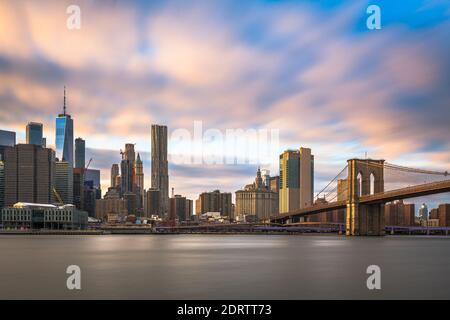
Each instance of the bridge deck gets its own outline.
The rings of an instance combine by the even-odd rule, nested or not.
[[[443,181],[418,185],[370,195],[361,196],[359,199],[359,204],[368,204],[385,203],[397,200],[417,197],[446,192],[450,192],[450,180]],[[320,204],[274,216],[269,220],[275,221],[288,219],[294,217],[298,217],[325,212],[333,211],[333,210],[345,208],[347,201],[337,201],[325,204]]]

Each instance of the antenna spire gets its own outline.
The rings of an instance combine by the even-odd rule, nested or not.
[[[66,114],[66,88],[64,85],[64,98],[63,111],[64,117]]]

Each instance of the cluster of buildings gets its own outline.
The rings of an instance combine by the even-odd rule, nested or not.
[[[419,210],[419,215],[416,219],[416,224],[427,227],[450,227],[450,204],[441,204],[436,208],[429,210],[426,204],[422,204]]]
[[[145,221],[158,221],[176,223],[199,222],[203,221],[214,222],[263,222],[280,213],[297,210],[314,205],[314,156],[308,147],[284,151],[279,157],[279,175],[271,176],[269,171],[258,168],[253,182],[236,191],[234,204],[232,193],[218,190],[201,193],[195,201],[173,192],[169,196],[168,149],[167,126],[155,124],[151,125],[151,188],[145,189],[143,163],[140,153],[135,151],[135,144],[127,143],[121,151],[121,162],[112,164],[110,174],[110,186],[102,198],[99,170],[89,168],[92,158],[86,163],[86,141],[81,138],[74,139],[74,120],[66,111],[66,97],[64,88],[63,112],[56,117],[55,150],[47,147],[41,123],[31,122],[26,125],[26,143],[16,144],[16,133],[0,129],[0,222],[3,227],[82,229],[86,227],[89,218],[109,223]],[[419,224],[427,226],[450,226],[450,204],[444,204],[429,213],[425,205],[419,209],[419,218],[415,218],[415,205],[396,201],[385,205],[385,225],[408,226]],[[345,223],[345,208],[302,218],[304,222],[329,223]],[[347,199],[347,180],[337,180],[337,201]],[[326,200],[317,198],[316,203]]]

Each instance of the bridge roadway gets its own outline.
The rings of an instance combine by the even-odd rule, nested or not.
[[[367,195],[359,197],[359,204],[366,204],[387,203],[395,200],[406,199],[440,193],[450,192],[450,180],[444,181],[423,184],[374,194],[372,195]],[[327,212],[339,209],[343,209],[346,208],[347,203],[346,199],[341,201],[337,201],[324,204],[319,204],[271,217],[270,222],[278,222],[294,217],[301,217],[313,214],[317,214],[323,212]]]

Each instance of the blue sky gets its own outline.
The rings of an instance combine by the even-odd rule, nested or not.
[[[318,189],[344,167],[347,158],[363,157],[366,151],[370,157],[387,159],[391,163],[446,170],[450,167],[449,136],[450,102],[450,4],[447,0],[385,1],[87,1],[1,1],[0,9],[0,128],[17,131],[19,139],[23,139],[27,121],[42,121],[50,147],[54,144],[54,118],[61,108],[63,84],[68,87],[68,109],[75,121],[75,135],[85,138],[93,167],[101,168],[104,190],[109,184],[109,165],[120,160],[119,149],[129,142],[136,143],[137,150],[143,153],[147,188],[150,175],[150,123],[168,124],[169,133],[181,128],[192,132],[194,121],[202,121],[204,129],[275,129],[280,131],[279,153],[288,148],[311,147],[316,158],[316,185]],[[257,165],[180,165],[172,164],[169,183],[177,192],[193,198],[202,191],[217,189],[233,192],[252,181]],[[382,30],[368,30],[366,8],[375,3],[381,8]],[[81,30],[68,30],[66,7],[75,3],[81,8]],[[262,165],[274,173],[278,172],[277,151],[269,162]],[[169,153],[180,152],[176,143],[169,145]],[[447,195],[430,200],[434,202],[449,201]]]

